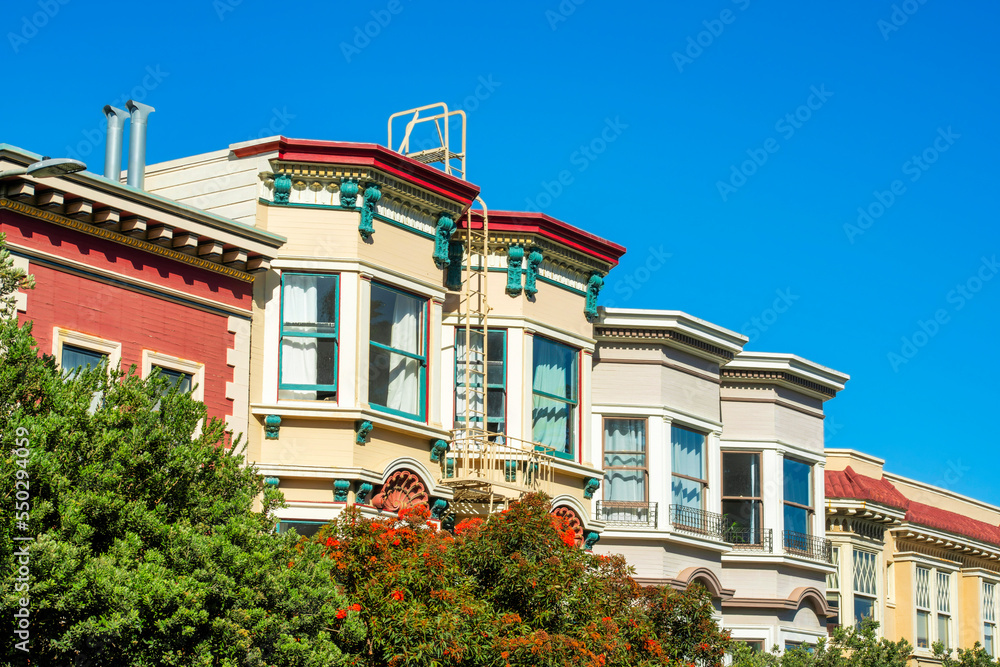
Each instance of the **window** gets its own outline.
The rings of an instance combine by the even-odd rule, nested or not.
[[[707,486],[706,459],[705,447],[707,438],[705,434],[671,424],[672,496],[672,504],[700,510],[704,509],[705,495],[704,491]]]
[[[870,552],[854,549],[853,554],[854,625],[859,625],[865,617],[875,618],[875,605],[877,597],[877,555]]]
[[[916,571],[916,595],[915,599],[916,607],[916,648],[930,648],[930,606],[931,602],[930,585],[930,569],[917,566]]]
[[[764,640],[735,640],[749,647],[753,654],[762,654],[764,651]]]
[[[554,455],[561,458],[571,459],[575,458],[575,426],[578,400],[577,395],[578,391],[577,350],[536,335],[533,341],[533,440],[554,449]]]
[[[486,383],[486,429],[492,433],[506,433],[506,330],[492,330],[488,331]],[[471,330],[472,350],[467,354],[466,345],[466,330],[459,327],[456,331],[456,425],[464,425],[466,412],[465,370],[467,356],[469,360],[469,373],[471,386],[480,387],[483,381],[483,336],[481,331]],[[473,393],[475,404],[471,406],[474,422],[482,422],[483,407],[480,403],[479,391]]]
[[[839,618],[841,598],[840,589],[840,558],[841,548],[838,546],[833,546],[831,553],[831,561],[835,571],[827,574],[827,599],[828,603],[834,610],[834,614],[827,617],[827,626],[836,626],[840,624]]]
[[[811,480],[812,467],[808,464],[785,456],[783,466],[784,520],[784,530],[804,535],[810,534],[811,519],[813,511],[812,507]]]
[[[372,406],[394,414],[423,420],[425,416],[427,359],[426,344],[427,301],[382,285],[372,284],[371,294],[370,350],[369,369],[369,402]]]
[[[157,366],[156,367],[159,371],[161,377],[165,378],[169,383],[167,389],[168,391],[176,387],[179,393],[187,393],[192,390],[193,382],[193,374]]]
[[[648,521],[648,507],[646,503],[647,471],[646,446],[646,421],[642,419],[608,418],[604,420],[604,475],[603,496],[605,503],[605,518],[609,521],[640,522]]]
[[[936,571],[937,641],[942,642],[946,648],[950,647],[951,597],[951,573]]]
[[[60,361],[60,365],[63,375],[70,376],[74,375],[77,371],[91,368],[95,368],[108,361],[108,355],[103,353],[84,348],[66,344],[63,344]]]
[[[742,544],[761,544],[761,511],[762,507],[760,453],[722,452],[722,512],[726,518],[726,526],[730,534],[730,540]]]
[[[327,523],[320,521],[294,521],[281,520],[278,524],[278,533],[283,534],[292,529],[301,537],[313,537]]]
[[[306,400],[335,400],[337,377],[337,305],[338,275],[282,273],[279,398]]]
[[[985,649],[990,656],[996,656],[996,622],[997,618],[996,603],[996,587],[994,583],[987,582],[983,582],[982,613],[984,621],[984,639],[983,644]]]

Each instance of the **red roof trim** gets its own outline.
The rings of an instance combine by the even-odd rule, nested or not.
[[[587,255],[607,262],[613,267],[617,265],[620,258],[626,251],[625,247],[592,234],[542,213],[510,211],[489,211],[490,230],[536,234],[575,249]],[[472,211],[473,225],[481,226],[481,211]],[[464,218],[459,225],[463,227],[467,224]]]
[[[447,198],[460,203],[467,209],[480,191],[479,187],[435,168],[406,157],[377,144],[340,142],[294,139],[280,137],[275,140],[234,149],[234,154],[239,158],[277,151],[279,159],[283,160],[330,164],[344,164],[377,168]]]

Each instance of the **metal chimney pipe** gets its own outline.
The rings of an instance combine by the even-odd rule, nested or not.
[[[130,117],[126,111],[107,105],[103,109],[107,117],[107,129],[106,152],[104,171],[105,177],[116,182],[120,182],[121,163],[124,123]]]
[[[146,135],[148,115],[155,111],[154,107],[128,99],[126,106],[131,113],[130,146],[128,164],[127,185],[141,189],[144,185],[144,178],[146,143]]]

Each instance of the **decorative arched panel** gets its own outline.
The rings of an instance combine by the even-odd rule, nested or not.
[[[425,485],[417,474],[407,469],[402,469],[394,472],[388,477],[377,494],[372,499],[372,505],[378,509],[389,512],[395,512],[422,504],[427,506],[430,497]]]
[[[559,517],[563,519],[565,526],[573,531],[577,546],[583,545],[584,541],[584,529],[582,520],[580,516],[575,510],[568,506],[562,505],[552,510],[551,514]]]

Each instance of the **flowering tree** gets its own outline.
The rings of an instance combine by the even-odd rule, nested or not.
[[[364,518],[358,510],[349,510],[316,537],[334,564],[333,574],[349,602],[336,614],[345,629],[337,632],[351,665],[478,665],[512,666],[565,665],[720,665],[729,641],[713,620],[710,595],[702,588],[681,593],[668,588],[642,588],[633,581],[623,558],[588,554],[576,546],[572,532],[550,514],[547,497],[531,494],[501,514],[460,522],[454,534],[428,526],[426,507],[404,510],[398,518]],[[361,624],[361,632],[347,623],[354,618]]]

